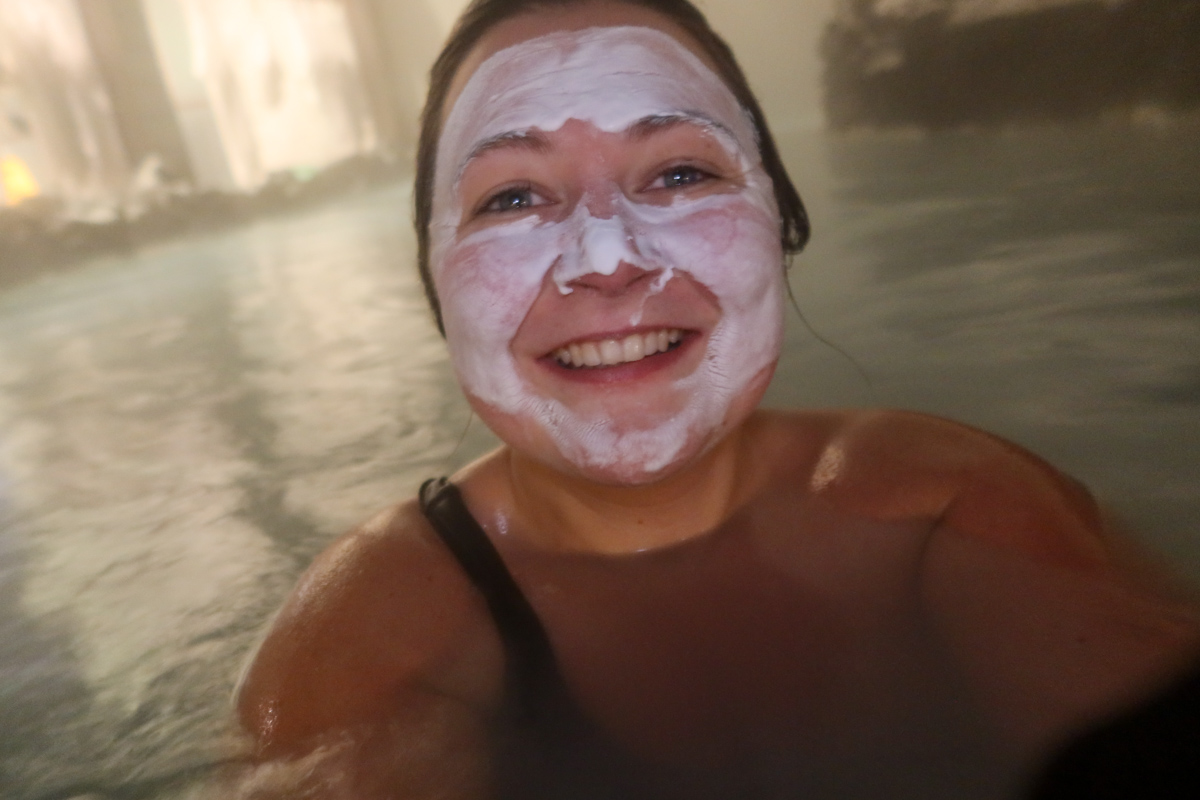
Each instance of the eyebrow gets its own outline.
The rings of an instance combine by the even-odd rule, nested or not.
[[[530,130],[517,130],[502,133],[485,139],[474,146],[463,161],[457,172],[457,178],[461,178],[463,173],[471,162],[488,152],[500,149],[512,148],[523,149],[538,153],[544,153],[550,150],[551,146],[547,139],[539,132]]]
[[[733,131],[726,125],[702,113],[689,111],[667,114],[651,115],[638,120],[627,129],[627,135],[632,139],[641,141],[660,131],[669,129],[682,125],[695,125],[716,130],[724,134],[732,141],[736,141]]]
[[[643,141],[656,133],[682,125],[695,125],[716,130],[728,137],[730,141],[736,141],[733,131],[726,125],[700,112],[679,112],[677,113],[649,115],[634,122],[626,130],[626,134],[635,141]],[[539,130],[515,130],[501,133],[484,139],[472,148],[457,171],[456,182],[460,179],[467,168],[474,160],[491,151],[512,148],[522,149],[537,153],[546,153],[553,149],[551,144]]]

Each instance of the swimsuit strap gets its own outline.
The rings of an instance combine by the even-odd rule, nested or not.
[[[419,501],[423,513],[484,598],[503,642],[509,667],[506,676],[520,712],[535,713],[544,701],[547,689],[562,684],[554,654],[544,627],[485,532],[469,511],[457,486],[443,477],[428,479],[420,488]]]
[[[486,533],[470,513],[458,488],[444,478],[432,478],[422,485],[419,496],[421,510],[486,601],[506,651],[506,701],[500,737],[496,797],[502,800],[642,800],[671,796],[662,791],[672,783],[637,784],[638,776],[644,774],[644,766],[608,741],[574,703],[560,671],[546,631]]]

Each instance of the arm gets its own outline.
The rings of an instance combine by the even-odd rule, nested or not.
[[[238,695],[238,714],[251,742],[251,754],[236,780],[235,797],[346,800],[486,797],[489,749],[486,733],[489,715],[498,701],[502,663],[501,648],[482,603],[451,557],[429,532],[419,512],[410,503],[341,538],[312,564],[283,608],[248,671]]]
[[[1150,571],[1133,569],[1119,538],[1086,489],[1032,454],[999,438],[944,420],[909,413],[877,412],[852,416],[830,442],[813,475],[814,488],[852,512],[884,520],[927,519],[931,526],[915,580],[930,629],[987,717],[1018,752],[1035,757],[1068,732],[1141,697],[1184,665],[1200,640],[1200,620],[1194,606],[1170,596],[1168,583],[1146,579]]]
[[[403,698],[403,712],[394,720],[339,730],[309,741],[295,752],[253,758],[232,777],[233,788],[222,795],[243,800],[385,800],[470,800],[487,797],[488,776],[487,747],[477,713],[441,698],[428,695]]]
[[[374,722],[327,732],[289,751],[254,755],[231,778],[234,787],[221,795],[242,800],[416,800],[472,800],[488,797],[487,743],[478,713],[462,705],[427,692],[398,698],[398,712],[394,720]]]
[[[1086,491],[1028,454],[1015,452],[983,473],[967,475],[930,535],[921,574],[925,605],[956,660],[962,664],[978,698],[1010,741],[1023,751],[1039,754],[1071,732],[1139,701],[1183,669],[1196,652],[1200,620],[1195,606],[1178,598],[1169,582],[1148,580],[1153,571],[1133,560]]]

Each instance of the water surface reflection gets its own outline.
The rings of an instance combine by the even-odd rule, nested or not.
[[[1086,482],[1106,504],[1122,513],[1144,538],[1194,578],[1200,578],[1200,362],[1200,134],[1196,128],[1138,129],[1120,126],[912,136],[900,134],[842,138],[813,137],[785,149],[810,202],[817,235],[793,274],[793,289],[813,325],[858,358],[873,383],[868,388],[845,363],[797,324],[790,333],[788,351],[770,397],[779,404],[897,405],[947,415],[1001,433],[1050,459]]]
[[[0,300],[0,413],[8,519],[1,542],[12,555],[3,562],[4,686],[2,748],[5,797],[65,797],[77,794],[166,797],[225,752],[228,699],[241,659],[299,571],[333,535],[393,498],[409,495],[424,474],[448,470],[487,440],[480,430],[454,455],[468,415],[448,373],[440,340],[430,324],[413,270],[405,187],[397,187],[309,215],[148,250],[130,259],[108,259],[9,293]]]
[[[0,672],[0,796],[16,798],[201,796],[208,769],[228,752],[228,698],[242,660],[300,569],[340,530],[489,447],[491,436],[469,421],[415,277],[406,186],[395,186],[292,217],[95,262],[0,294]],[[999,134],[965,133],[934,136],[792,137],[783,147],[813,214],[817,236],[793,272],[793,287],[811,323],[859,360],[872,385],[795,320],[770,400],[778,405],[903,405],[948,415],[1001,432],[1066,467],[1130,517],[1144,537],[1200,579],[1200,540],[1193,521],[1200,510],[1200,368],[1200,166],[1195,131],[1083,128]]]

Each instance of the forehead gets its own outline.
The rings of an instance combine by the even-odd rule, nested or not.
[[[647,8],[616,2],[596,2],[556,9],[543,9],[535,13],[526,13],[499,23],[482,36],[457,71],[442,109],[443,123],[454,106],[463,89],[479,67],[495,54],[529,40],[559,32],[580,31],[588,28],[630,26],[649,28],[669,35],[715,72],[715,67],[711,59],[687,32],[670,18]]]
[[[690,119],[707,127],[724,139],[729,150],[751,166],[758,156],[757,135],[753,123],[727,85],[707,65],[675,37],[659,29],[642,26],[603,26],[574,30],[559,29],[500,50],[475,69],[446,118],[437,148],[435,197],[450,198],[466,164],[482,144],[536,131],[557,132],[571,118],[611,133],[626,132],[641,121],[662,118]]]

